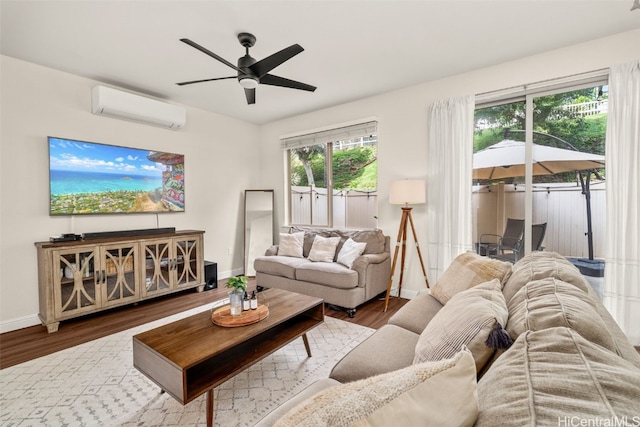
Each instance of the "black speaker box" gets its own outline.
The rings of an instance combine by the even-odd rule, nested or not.
[[[171,233],[175,233],[175,227],[167,227],[163,228],[140,229],[136,230],[126,230],[106,232],[101,232],[85,233],[81,236],[86,240],[94,239],[116,237],[126,237],[144,235],[164,234]]]
[[[217,288],[217,263],[208,261],[204,261],[204,265],[205,285],[204,289],[205,291]]]

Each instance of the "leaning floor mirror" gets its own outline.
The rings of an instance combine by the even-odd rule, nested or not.
[[[254,261],[256,257],[264,255],[265,251],[273,244],[273,218],[274,190],[245,190],[244,231],[245,231],[244,242],[244,259],[245,275],[251,277],[255,276]]]

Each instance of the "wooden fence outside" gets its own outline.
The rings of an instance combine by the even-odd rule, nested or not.
[[[351,228],[374,228],[378,226],[376,221],[378,199],[377,192],[364,192],[352,190],[333,190],[333,227],[342,229]],[[327,213],[327,188],[292,186],[290,205],[292,224],[326,226],[328,222]]]
[[[533,224],[548,223],[543,244],[544,250],[557,252],[568,257],[588,257],[587,223],[586,202],[579,185],[568,183],[562,184],[536,184],[533,193]],[[499,205],[503,205],[504,213],[503,218],[524,218],[524,208],[525,196],[524,185],[504,185],[504,200],[500,199],[499,190],[495,186],[490,192],[488,187],[474,188],[473,199],[474,243],[482,233],[502,234],[505,225],[497,223]],[[591,185],[591,202],[594,258],[604,258],[606,212],[605,183]]]
[[[536,184],[533,193],[533,224],[547,223],[546,235],[543,243],[545,250],[557,252],[567,257],[588,257],[586,202],[580,188],[577,184],[565,183],[563,184]],[[473,202],[474,243],[482,233],[502,234],[505,223],[498,224],[498,206],[503,204],[504,214],[502,218],[524,218],[524,185],[504,185],[504,195],[501,197],[496,187],[474,187],[472,198]],[[333,206],[333,228],[374,228],[378,225],[376,221],[378,197],[377,192],[369,193],[354,191],[334,191]],[[291,223],[295,224],[323,226],[327,226],[327,192],[326,188],[308,187],[292,187],[291,200]],[[591,186],[591,199],[594,258],[604,258],[606,201],[605,196],[605,183],[598,183]]]

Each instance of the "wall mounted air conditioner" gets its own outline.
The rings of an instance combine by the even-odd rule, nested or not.
[[[186,122],[186,109],[182,107],[126,92],[102,86],[97,86],[92,89],[92,114],[103,115],[133,121],[141,122],[171,129],[178,129],[184,126]]]

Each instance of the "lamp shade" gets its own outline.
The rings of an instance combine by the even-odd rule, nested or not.
[[[413,180],[406,179],[402,180],[391,181],[389,195],[389,202],[392,204],[422,204],[426,202],[426,189],[424,180]]]

